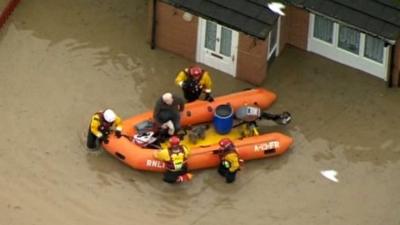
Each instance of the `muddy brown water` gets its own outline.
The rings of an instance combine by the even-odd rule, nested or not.
[[[7,0],[0,0],[0,10],[4,9],[9,1]]]
[[[107,224],[284,224],[331,224],[400,225],[400,152],[399,129],[400,89],[388,89],[381,80],[290,46],[274,62],[264,86],[278,94],[278,101],[271,107],[270,112],[290,111],[295,119],[286,127],[280,127],[268,122],[261,123],[265,130],[279,131],[294,137],[295,144],[287,154],[276,158],[247,162],[234,185],[226,185],[214,170],[196,171],[193,182],[182,185],[169,185],[161,182],[161,174],[136,171],[124,165],[105,152],[88,153],[84,145],[84,138],[90,116],[96,110],[111,106],[124,118],[150,109],[158,96],[165,91],[181,92],[172,84],[176,71],[192,62],[158,49],[151,51],[145,41],[146,1],[142,0],[86,0],[72,1],[29,0],[21,3],[0,34],[0,115],[3,131],[0,135],[0,225]],[[215,95],[221,95],[252,86],[211,69],[215,84]],[[320,170],[337,170],[339,182],[335,183],[320,175]]]

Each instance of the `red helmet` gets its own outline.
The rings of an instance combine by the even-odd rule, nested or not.
[[[202,69],[198,66],[194,66],[190,68],[189,71],[190,75],[194,77],[199,77],[202,73]]]
[[[228,150],[234,146],[233,142],[228,138],[224,138],[220,140],[219,143],[220,147],[224,150]]]
[[[180,141],[179,137],[175,136],[172,136],[169,140],[169,142],[170,146],[174,146],[179,145]]]

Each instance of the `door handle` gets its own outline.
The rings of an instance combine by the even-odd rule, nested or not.
[[[232,62],[236,61],[235,60],[235,55],[232,55]]]

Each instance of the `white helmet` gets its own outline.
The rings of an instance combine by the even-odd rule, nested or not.
[[[109,109],[106,109],[103,114],[105,121],[108,121],[106,122],[111,123],[115,121],[116,117],[116,115],[113,110]]]
[[[162,99],[166,104],[171,105],[173,102],[173,95],[171,93],[167,92],[168,93],[164,93],[162,96]]]

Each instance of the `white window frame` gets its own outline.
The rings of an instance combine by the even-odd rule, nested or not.
[[[365,54],[366,38],[367,35],[365,34],[364,33],[363,38],[364,38],[362,44],[363,42],[362,51],[362,55],[364,58],[380,64],[383,64],[384,63],[385,55],[385,51],[383,52],[382,61],[383,62],[379,62],[370,58],[366,57]],[[368,35],[371,36],[373,35]],[[383,45],[385,46],[385,44]],[[385,47],[383,48],[385,49]]]
[[[233,33],[232,34],[232,57],[221,56],[224,58],[221,60],[215,57],[210,57],[207,53],[208,50],[204,46],[205,39],[206,19],[199,17],[197,36],[196,60],[196,61],[214,68],[231,75],[235,77],[237,68],[237,60],[239,40],[239,32],[235,30],[231,29]],[[217,23],[217,25],[221,27],[222,25]],[[226,27],[229,29],[231,28]]]
[[[280,34],[281,26],[280,28],[281,22],[281,17],[278,17],[278,20],[276,24],[277,28],[276,39],[276,43],[271,50],[271,38],[272,30],[269,32],[268,37],[268,50],[267,59],[268,61],[271,57],[274,51],[275,51],[275,56],[277,57],[279,55],[280,43]]]
[[[354,28],[348,26],[335,23],[338,27],[337,40],[337,44],[335,45],[336,47],[354,55],[358,55],[361,56],[360,54],[362,51],[362,46],[361,46],[364,42],[363,37],[363,33],[359,31],[354,29]],[[355,53],[349,50],[339,46],[339,40],[340,28],[341,26],[349,28],[353,30],[359,34],[359,43],[358,53]],[[334,33],[333,35],[335,35]]]
[[[333,32],[332,43],[327,42],[319,39],[313,36],[314,30],[314,26],[315,14],[310,13],[307,50],[321,55],[334,60],[343,64],[356,68],[385,80],[386,81],[388,77],[389,54],[391,46],[385,46],[384,50],[382,63],[371,59],[364,56],[365,48],[365,40],[366,34],[357,30],[360,34],[360,46],[358,54],[348,51],[338,46],[339,32],[339,24],[333,20],[334,23],[333,28]],[[354,27],[348,26],[353,29]],[[344,26],[347,26],[345,23]]]
[[[314,25],[312,31],[311,29],[312,33],[312,36],[313,38],[331,45],[334,43],[333,37],[330,38],[332,38],[332,42],[329,42],[327,41],[314,36],[314,31],[315,33],[314,27]],[[329,20],[332,22],[332,35],[333,35],[335,30],[335,26],[333,25],[335,25],[334,21]],[[314,20],[315,22],[315,18],[316,18],[314,15]],[[324,17],[322,16],[321,16],[319,17]],[[326,17],[325,19],[327,19]]]

